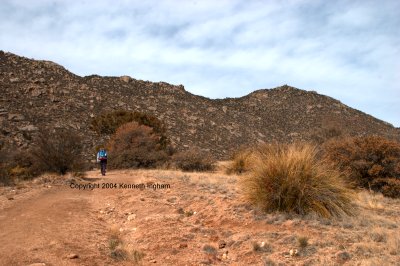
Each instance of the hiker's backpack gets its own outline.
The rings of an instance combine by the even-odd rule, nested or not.
[[[99,160],[107,160],[107,152],[104,150],[100,150],[99,153]]]

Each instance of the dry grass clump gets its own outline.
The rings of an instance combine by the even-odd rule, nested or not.
[[[268,212],[279,211],[304,215],[310,213],[314,213],[319,216],[328,218],[354,214],[355,207],[352,200],[355,198],[354,192],[347,187],[340,172],[333,168],[331,165],[317,157],[317,149],[313,146],[306,144],[300,144],[280,145],[276,144],[261,147],[257,153],[258,157],[254,168],[249,174],[241,178],[241,183],[244,194],[249,201]]]
[[[226,172],[228,174],[241,174],[247,172],[251,169],[254,160],[253,156],[253,152],[249,149],[243,149],[238,151],[238,152],[234,154],[232,160],[227,167]]]
[[[172,163],[175,167],[184,171],[211,171],[215,169],[216,161],[208,154],[196,148],[193,148],[186,151],[179,152],[172,156]]]
[[[337,165],[343,171],[347,172],[350,180],[360,187],[370,189],[381,192],[384,196],[395,198],[400,197],[400,143],[388,140],[384,138],[375,136],[369,136],[365,137],[360,137],[329,141],[324,145],[324,149],[326,157]]]
[[[308,246],[309,242],[308,243],[309,239],[309,238],[305,236],[302,236],[297,238],[298,246],[302,249],[306,248]]]
[[[109,153],[109,160],[108,160],[110,168],[117,168],[121,169],[134,168],[155,168],[165,163],[168,159],[168,155],[160,143],[161,136],[159,134],[155,133],[153,129],[147,126],[141,125],[135,122],[130,122],[119,127],[116,132],[111,138],[107,146]]]
[[[113,229],[110,233],[108,241],[108,245],[110,253],[109,252],[110,257],[117,261],[129,261],[134,263],[135,264],[139,264],[144,257],[146,257],[144,253],[138,250],[134,249],[130,251],[126,249],[122,239],[121,235],[117,230]]]

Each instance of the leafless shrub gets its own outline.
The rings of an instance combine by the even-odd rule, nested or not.
[[[34,168],[39,172],[55,172],[63,175],[69,171],[78,171],[85,168],[84,161],[82,154],[83,149],[82,146],[82,141],[78,134],[72,130],[62,129],[58,129],[53,132],[42,130],[39,135],[36,141],[36,147],[32,148],[31,154],[32,156]]]

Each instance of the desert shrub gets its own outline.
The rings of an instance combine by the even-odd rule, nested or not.
[[[182,151],[177,153],[172,156],[172,163],[175,167],[184,171],[211,171],[215,169],[215,160],[208,154],[196,148],[193,148],[186,151]]]
[[[21,150],[16,147],[9,147],[0,151],[2,155],[0,161],[0,183],[4,185],[14,185],[17,181],[21,180],[25,180],[33,178],[40,173],[37,168],[34,164],[34,161],[32,156],[30,150]]]
[[[140,125],[144,125],[152,128],[154,132],[158,134],[160,137],[158,141],[162,148],[167,149],[170,143],[169,139],[167,136],[165,127],[163,123],[156,117],[152,115],[146,113],[134,111],[134,112],[119,110],[120,111],[108,112],[96,117],[91,121],[91,128],[99,134],[106,135],[110,135],[115,133],[118,128],[124,124],[131,122],[136,122]]]
[[[10,172],[14,179],[19,180],[26,180],[31,179],[37,176],[41,173],[40,169],[35,161],[35,158],[32,151],[32,148],[25,150],[21,150],[17,149],[10,153],[10,162],[9,164],[10,168]]]
[[[372,190],[381,192],[384,196],[394,198],[400,198],[400,179],[398,178],[375,178],[371,183],[371,188]]]
[[[228,174],[241,174],[246,172],[250,170],[251,169],[251,165],[253,161],[253,154],[251,150],[249,149],[241,149],[233,155],[232,161],[229,163],[226,172]]]
[[[399,186],[400,174],[400,143],[388,140],[384,138],[375,136],[369,136],[365,137],[358,137],[332,141],[325,143],[324,148],[326,157],[335,163],[342,171],[346,171],[350,180],[357,186],[370,189],[384,193],[387,196],[394,197],[400,194]]]
[[[0,164],[0,186],[7,186],[12,185],[14,184],[14,180],[10,174],[9,169],[5,164],[1,163]]]
[[[82,154],[83,150],[81,137],[74,131],[66,129],[58,129],[53,132],[42,130],[38,136],[35,143],[36,145],[30,152],[33,159],[33,167],[37,173],[48,172],[54,172],[63,175],[69,171],[79,171],[85,168],[85,162]]]
[[[274,145],[264,145],[256,152],[257,156],[254,167],[249,173],[240,179],[240,183],[245,196],[250,202],[268,212],[279,211],[304,215],[310,213],[314,213],[320,216],[329,218],[339,216],[352,214],[354,210],[353,202],[354,192],[346,187],[346,184],[342,177],[340,172],[333,168],[332,165],[322,160],[317,156],[318,152],[315,147],[307,144],[300,144],[280,145],[276,144]]]
[[[107,146],[109,153],[109,166],[112,168],[118,168],[122,169],[131,168],[153,168],[161,165],[167,161],[168,157],[167,153],[159,142],[161,136],[153,131],[155,130],[147,126],[140,125],[136,122],[131,122],[125,124],[118,128],[115,134],[111,138]]]

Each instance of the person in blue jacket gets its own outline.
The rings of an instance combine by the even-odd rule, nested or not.
[[[100,163],[101,173],[104,177],[105,176],[107,163],[107,151],[103,148],[101,148],[97,154],[97,162]]]

